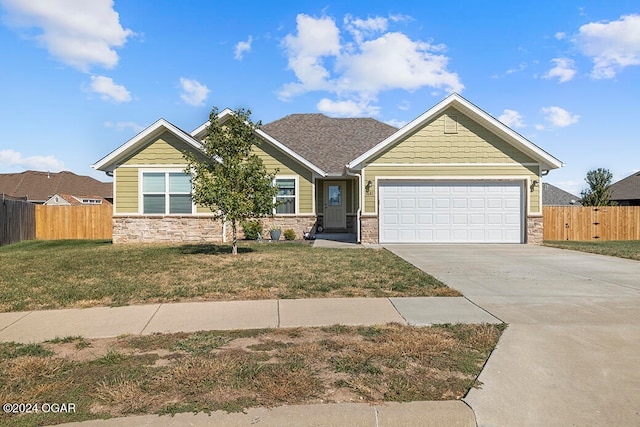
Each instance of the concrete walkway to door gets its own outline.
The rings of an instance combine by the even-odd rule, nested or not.
[[[479,426],[621,426],[640,425],[640,308],[640,262],[531,245],[385,245],[388,249],[461,292],[470,300],[509,325],[479,378],[483,384],[480,389],[472,389],[464,399],[474,411]]]

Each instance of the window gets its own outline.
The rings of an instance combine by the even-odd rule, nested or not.
[[[180,172],[150,172],[142,174],[143,214],[192,214],[192,209],[191,190],[190,175]]]
[[[276,197],[276,202],[282,202],[276,208],[276,214],[296,214],[296,178],[279,178],[275,180],[275,184],[278,188],[278,193]]]

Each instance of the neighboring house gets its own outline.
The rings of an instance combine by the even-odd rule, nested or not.
[[[34,171],[29,170],[21,173],[16,173],[0,174],[0,194],[6,194],[10,196],[20,198],[36,204],[43,204],[56,194],[65,194],[82,195],[89,194],[99,196],[108,200],[113,200],[113,187],[112,183],[101,182],[88,176],[80,176],[68,171],[64,171],[57,173]]]
[[[94,205],[111,204],[107,200],[100,196],[75,196],[67,194],[55,194],[44,203],[44,205],[59,206],[90,206]]]
[[[640,170],[639,172],[635,172],[629,176],[611,185],[610,188],[611,200],[617,202],[619,206],[640,206]]]
[[[265,125],[256,131],[262,142],[255,150],[270,171],[278,169],[275,183],[280,189],[279,199],[284,202],[266,223],[294,229],[297,235],[312,228],[356,233],[361,243],[462,242],[491,242],[536,243],[542,241],[542,200],[541,177],[563,163],[459,95],[452,94],[401,129],[370,119],[351,119],[329,118],[320,114],[294,114]],[[225,225],[210,220],[211,211],[191,203],[189,177],[185,172],[184,150],[199,152],[206,132],[207,122],[189,134],[162,118],[92,166],[114,176],[114,243],[156,241],[221,241],[228,235]],[[227,109],[218,116],[222,124],[232,112]]]
[[[543,194],[542,202],[543,206],[581,206],[580,198],[548,183],[542,183],[543,187],[542,196]]]

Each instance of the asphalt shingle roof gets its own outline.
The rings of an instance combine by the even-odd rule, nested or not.
[[[397,131],[397,128],[371,118],[331,118],[321,114],[293,114],[262,126],[261,130],[288,147],[326,172],[334,174],[343,174],[345,165],[370,149]]]
[[[13,197],[27,198],[27,200],[44,202],[54,195],[60,193],[76,195],[94,194],[106,198],[113,198],[113,184],[102,182],[88,176],[80,176],[68,171],[64,171],[57,173],[34,171],[29,170],[24,172],[18,173],[0,174],[0,194],[6,194]]]
[[[611,200],[640,200],[640,172],[636,172],[631,175],[615,183],[610,186]]]
[[[543,183],[542,195],[543,201],[542,200],[543,206],[581,206],[580,198],[548,183]]]

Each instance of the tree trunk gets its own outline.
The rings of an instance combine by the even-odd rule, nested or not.
[[[236,255],[238,254],[237,247],[237,227],[236,220],[232,220],[232,255]]]

